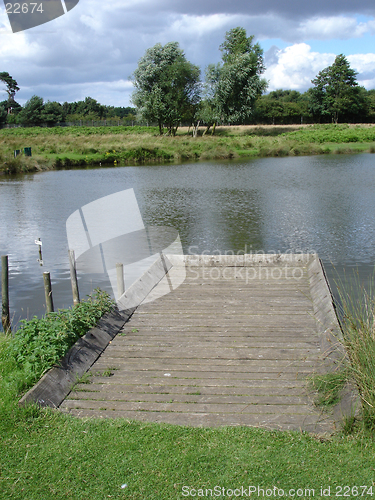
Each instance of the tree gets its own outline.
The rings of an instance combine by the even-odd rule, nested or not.
[[[204,136],[212,126],[213,127],[212,134],[214,134],[216,125],[221,119],[222,113],[218,94],[217,90],[221,75],[221,66],[220,63],[216,65],[212,64],[207,67],[205,74],[205,81],[203,93],[203,99],[199,111],[199,118],[208,126],[203,134]]]
[[[245,28],[237,27],[227,32],[223,43],[220,47],[222,54],[222,61],[218,66],[209,65],[206,75],[205,91],[207,96],[205,106],[211,110],[212,119],[216,121],[219,115],[221,120],[231,123],[244,123],[253,113],[255,100],[267,89],[267,82],[259,76],[264,72],[263,51],[258,43],[253,44],[253,36],[247,37]]]
[[[0,75],[0,81],[6,84],[6,88],[5,91],[6,91],[8,95],[7,106],[7,113],[9,114],[14,106],[15,101],[14,99],[16,92],[20,90],[16,81],[6,72],[1,72]]]
[[[135,90],[132,97],[132,101],[138,109],[139,116],[144,120],[158,123],[160,133],[162,136],[164,123],[167,127],[168,133],[174,135],[181,121],[192,119],[198,107],[200,95],[200,69],[188,61],[177,42],[170,42],[163,46],[158,44],[147,50],[145,54],[140,60],[132,78]]]
[[[89,119],[95,119],[102,118],[105,113],[105,106],[101,105],[98,101],[90,97],[86,97],[84,101],[79,101],[76,105],[75,113],[84,116]]]
[[[44,106],[43,102],[43,98],[42,98],[35,95],[25,103],[19,117],[19,122],[29,125],[33,125],[35,126],[40,125],[43,121],[42,116],[43,106]]]
[[[367,92],[368,110],[368,120],[371,122],[375,122],[375,89],[372,89]]]
[[[334,123],[338,123],[340,116],[353,116],[360,115],[365,105],[362,91],[356,80],[357,73],[351,69],[349,63],[344,55],[340,54],[335,59],[333,64],[319,72],[316,78],[311,81],[315,86],[309,89],[310,103],[310,108],[312,113],[321,117],[331,117]]]
[[[7,112],[6,105],[7,101],[2,101],[4,102],[0,102],[0,128],[6,123],[7,117]]]
[[[257,99],[255,106],[255,122],[274,124],[287,124],[309,122],[311,119],[308,108],[308,104],[306,95],[294,90],[286,90],[278,89]]]
[[[62,105],[58,102],[54,101],[48,101],[43,107],[41,114],[41,121],[49,126],[52,126],[62,121],[63,117],[63,109]]]

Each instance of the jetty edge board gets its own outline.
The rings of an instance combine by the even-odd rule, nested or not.
[[[112,340],[116,336],[133,314],[137,306],[120,310],[116,308],[102,317],[97,324],[75,343],[57,365],[48,370],[42,377],[19,401],[20,407],[31,403],[35,403],[43,407],[49,407],[58,408],[80,378],[96,361]],[[122,303],[125,306],[136,298],[139,305],[156,286],[172,266],[166,256],[161,255],[150,267],[124,294]]]

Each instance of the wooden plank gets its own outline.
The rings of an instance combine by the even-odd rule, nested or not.
[[[274,397],[274,386],[268,386],[262,385],[249,387],[247,386],[242,387],[228,386],[212,386],[210,385],[197,387],[193,385],[189,385],[185,379],[186,385],[177,385],[145,384],[140,385],[124,383],[106,384],[97,383],[85,384],[79,384],[75,385],[75,394],[78,392],[89,392],[94,396],[102,391],[106,394],[136,394],[138,398],[142,398],[146,394],[151,394],[160,395],[164,394],[171,395],[196,394],[212,396],[211,395],[251,396]],[[300,386],[294,387],[284,387],[278,387],[278,396],[285,397],[293,396],[304,397],[304,393]],[[69,400],[70,394],[67,398]]]
[[[200,413],[185,413],[159,412],[117,411],[70,409],[69,413],[78,417],[95,418],[120,418],[128,420],[137,420],[145,422],[152,422],[176,425],[181,425],[199,427],[216,427],[225,425],[240,426],[249,426],[267,429],[274,429],[295,431],[297,430],[319,434],[330,434],[332,431],[332,423],[322,415],[297,416],[293,415],[235,415]]]
[[[72,391],[66,400],[79,400],[108,401],[147,402],[166,403],[170,402],[177,403],[189,403],[230,404],[276,405],[284,405],[288,406],[295,405],[306,405],[308,402],[307,396],[295,395],[297,396],[275,395],[259,395],[255,396],[235,395],[224,395],[220,394],[216,395],[200,395],[174,394],[172,398],[170,394],[134,394],[127,392],[107,391],[98,393],[87,392],[83,391]]]
[[[263,375],[246,380],[240,378],[231,380],[221,377],[206,379],[195,378],[192,376],[189,378],[178,378],[166,377],[162,374],[158,377],[151,377],[146,373],[143,374],[133,375],[126,378],[126,384],[133,385],[138,385],[142,383],[147,385],[180,386],[186,385],[199,387],[232,387],[243,388],[262,387],[266,390],[268,388],[291,388],[300,387],[302,391],[306,385],[305,377],[302,374],[298,380],[298,372],[294,378],[283,380],[278,377],[270,380],[263,377]],[[114,379],[114,377],[96,377],[97,383],[101,383],[104,391],[106,385],[117,385],[121,383],[121,379]],[[93,370],[95,373],[95,366]]]
[[[227,404],[212,404],[207,401],[204,403],[193,403],[194,408],[194,412],[223,413],[227,413],[234,414],[238,413],[247,414],[275,414],[310,415],[314,412],[313,408],[305,404],[295,405],[268,405],[239,403]],[[176,413],[189,411],[188,407],[189,403],[163,403],[136,401],[113,401],[81,400],[76,400],[66,399],[64,402],[64,408],[101,409],[105,406],[105,410],[140,411],[177,412]]]

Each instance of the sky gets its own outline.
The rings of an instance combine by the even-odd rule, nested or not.
[[[375,0],[316,0],[309,2],[299,0],[80,0],[77,6],[62,16],[46,24],[17,33],[12,33],[2,0],[0,0],[0,72],[6,71],[17,81],[21,89],[15,97],[21,105],[34,95],[63,103],[81,100],[88,96],[98,100],[102,104],[117,106],[130,106],[133,87],[130,78],[145,51],[157,43],[178,41],[188,60],[202,69],[202,76],[208,64],[220,62],[221,56],[219,48],[228,30],[241,25],[263,48],[266,70],[263,76],[269,81],[268,90],[291,89],[303,92],[312,86],[311,81],[321,70],[333,63],[336,55],[343,53],[357,74],[358,83],[368,89],[375,89]],[[6,94],[0,85],[0,100],[6,99]]]

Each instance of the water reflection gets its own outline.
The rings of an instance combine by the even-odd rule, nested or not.
[[[98,198],[126,189],[134,188],[145,226],[169,226],[178,230],[185,253],[241,252],[272,251],[317,251],[331,274],[330,262],[339,267],[359,264],[360,274],[367,277],[375,261],[375,181],[374,156],[369,154],[260,159],[248,161],[228,161],[159,166],[141,166],[47,172],[0,179],[0,254],[8,254],[11,268],[10,283],[11,308],[17,318],[44,314],[44,301],[42,271],[51,271],[55,307],[66,307],[72,303],[69,279],[68,248],[65,227],[66,220],[72,212]],[[85,295],[101,284],[96,277],[80,276],[81,295]],[[43,269],[38,264],[38,249],[34,242],[39,236],[43,242]]]

